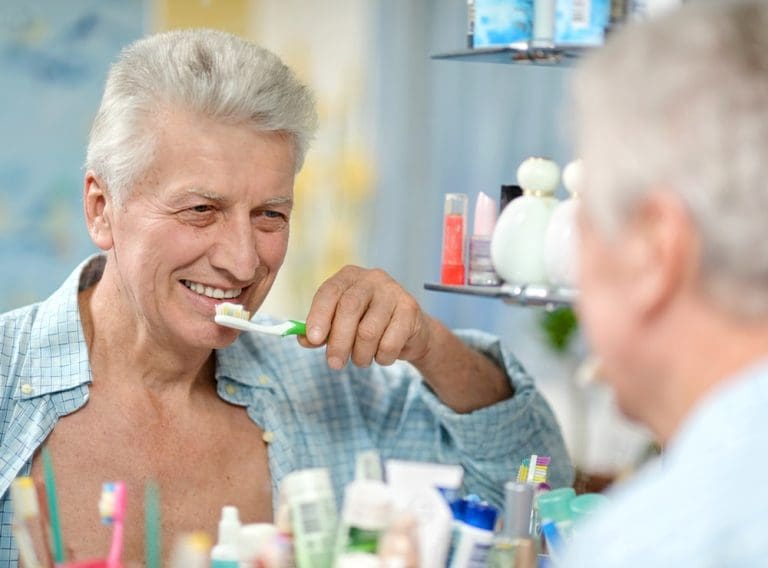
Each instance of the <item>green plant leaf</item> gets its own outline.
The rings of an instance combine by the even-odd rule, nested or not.
[[[543,332],[547,345],[554,351],[559,354],[563,353],[567,350],[572,339],[578,329],[578,321],[572,308],[568,307],[563,307],[550,311],[543,312],[540,320],[540,325]]]

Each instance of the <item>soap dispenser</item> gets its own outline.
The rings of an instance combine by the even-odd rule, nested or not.
[[[544,263],[544,239],[551,216],[558,202],[554,194],[560,179],[560,168],[554,161],[540,157],[531,157],[522,162],[517,171],[518,184],[523,188],[523,195],[514,199],[505,207],[498,220],[491,240],[491,258],[497,273],[508,283],[521,284],[547,284],[547,278]]]
[[[559,287],[574,287],[576,282],[577,254],[577,223],[578,196],[583,186],[583,165],[581,160],[574,160],[564,168],[562,177],[564,185],[570,196],[558,204],[551,217],[544,241],[544,259],[547,276],[551,285]]]

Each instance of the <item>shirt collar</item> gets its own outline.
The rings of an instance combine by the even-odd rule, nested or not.
[[[279,350],[279,342],[282,338],[250,333],[241,333],[237,340],[231,345],[223,349],[216,350],[216,377],[217,381],[223,378],[232,380],[244,385],[257,388],[267,387],[272,382],[269,378],[271,366],[269,361],[265,360],[264,355]]]
[[[22,398],[29,398],[66,390],[92,382],[88,350],[83,331],[78,302],[78,293],[90,287],[100,280],[106,263],[106,255],[95,254],[83,261],[53,294],[39,305],[30,333],[29,347],[23,370],[31,387],[27,393],[22,393]],[[281,338],[267,338],[254,334],[242,334],[234,344],[222,350],[216,350],[216,380],[224,377],[249,386],[264,387],[263,372],[266,362],[262,361],[260,354],[268,351],[270,346],[262,343]]]
[[[53,294],[39,305],[30,330],[29,346],[23,368],[23,374],[27,379],[31,388],[21,397],[29,398],[70,389],[92,381],[87,347],[82,327],[78,303],[78,292],[87,288],[99,280],[103,272],[106,259],[102,254],[96,254],[83,261]]]
[[[762,413],[768,401],[768,358],[764,358],[746,366],[721,382],[706,394],[680,426],[677,433],[668,444],[665,453],[665,462],[669,463],[674,459],[686,461],[692,455],[705,451],[719,451],[721,444],[726,443],[730,437],[737,435],[730,429],[739,430],[741,421],[751,419],[757,413]]]

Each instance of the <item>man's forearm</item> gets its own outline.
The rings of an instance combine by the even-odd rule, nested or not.
[[[423,376],[426,382],[442,402],[457,412],[466,413],[482,408],[511,397],[514,393],[504,370],[494,361],[485,355],[467,346],[447,328],[435,319],[429,318],[431,328],[431,338],[430,347],[421,359],[411,361]]]

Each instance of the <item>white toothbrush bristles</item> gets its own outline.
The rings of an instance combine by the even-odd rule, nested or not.
[[[216,315],[224,315],[238,318],[246,320],[250,320],[251,315],[249,311],[244,309],[243,305],[229,302],[224,302],[216,306]]]

